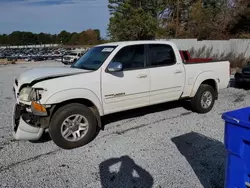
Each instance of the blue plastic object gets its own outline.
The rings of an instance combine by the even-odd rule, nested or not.
[[[222,115],[222,117],[225,121],[224,143],[227,151],[227,162],[226,171],[225,184],[224,188],[250,188],[250,107],[246,107],[248,108],[244,108],[232,111],[227,112]]]

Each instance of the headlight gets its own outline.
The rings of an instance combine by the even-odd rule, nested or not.
[[[37,101],[41,99],[41,95],[44,91],[44,89],[40,88],[34,88],[26,87],[22,89],[19,94],[19,97],[21,101],[25,101],[28,102],[33,101]]]
[[[42,98],[42,94],[44,91],[44,89],[40,88],[33,88],[30,93],[29,99],[31,100],[29,101],[38,101]]]
[[[22,89],[19,94],[19,98],[22,102],[23,101],[29,102],[31,100],[29,98],[31,90],[33,90],[29,87],[26,87]]]

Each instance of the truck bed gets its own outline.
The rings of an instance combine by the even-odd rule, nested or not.
[[[195,83],[199,77],[200,76],[205,74],[208,75],[216,80],[218,84],[218,90],[222,89],[227,88],[230,80],[230,63],[227,61],[212,61],[214,62],[196,63],[188,64],[184,64],[184,66],[186,73],[185,89],[184,90],[183,97],[185,97],[189,96],[193,89]]]

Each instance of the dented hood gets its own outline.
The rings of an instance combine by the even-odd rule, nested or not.
[[[22,73],[15,81],[16,82],[15,84],[19,87],[24,84],[29,84],[40,80],[49,79],[60,77],[73,75],[83,73],[90,72],[89,70],[77,69],[78,68],[60,67],[45,67],[41,68],[37,68],[31,69]]]

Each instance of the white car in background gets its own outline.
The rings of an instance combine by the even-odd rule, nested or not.
[[[78,50],[73,50],[75,51],[71,51],[62,57],[62,63],[68,65],[68,64],[72,64],[76,62],[83,54],[83,52]]]

